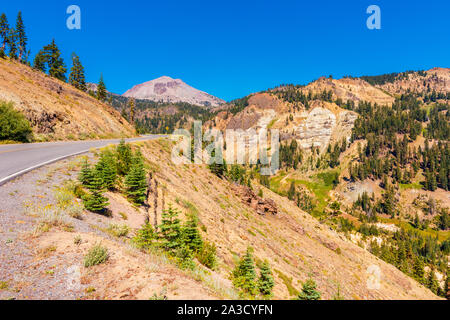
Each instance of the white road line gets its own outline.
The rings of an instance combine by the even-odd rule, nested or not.
[[[26,173],[44,166],[64,159],[74,156],[89,152],[91,148],[86,150],[59,157],[45,162],[25,169],[15,173],[2,179],[0,179],[0,186],[11,180],[16,178]]]
[[[68,158],[74,156],[90,152],[92,148],[93,149],[98,149],[104,147],[104,145],[96,147],[91,147],[88,149],[67,155],[53,159],[37,165],[28,168],[15,173],[2,179],[0,179],[0,186],[22,175],[31,171],[52,163]],[[129,142],[133,143],[134,142],[144,141],[157,139],[157,137],[155,136],[147,136],[149,137],[145,137],[135,138],[129,139]],[[112,142],[108,142],[105,146],[112,145],[116,145],[119,143]],[[162,135],[159,137],[168,137],[163,135]]]

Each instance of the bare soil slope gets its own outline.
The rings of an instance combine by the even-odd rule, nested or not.
[[[301,283],[311,276],[317,282],[324,299],[331,299],[336,292],[339,284],[342,294],[348,299],[437,299],[434,294],[392,266],[382,261],[335,232],[298,208],[294,203],[260,186],[253,186],[257,189],[263,188],[264,197],[275,200],[279,210],[278,215],[259,215],[251,208],[242,202],[231,184],[214,176],[206,168],[199,166],[176,166],[169,160],[171,143],[161,140],[145,143],[144,153],[150,167],[155,170],[157,179],[166,191],[165,202],[173,204],[185,213],[192,204],[196,208],[203,230],[203,237],[216,244],[221,262],[218,272],[225,280],[233,268],[237,255],[244,253],[248,245],[253,247],[258,261],[266,259],[270,262],[276,279],[275,298],[282,299],[292,298],[301,287]],[[377,267],[381,269],[380,290],[370,290],[367,285],[371,273],[366,271]]]
[[[0,99],[14,102],[15,108],[23,112],[31,123],[37,140],[55,140],[97,138],[108,138],[129,137],[135,135],[135,130],[116,110],[68,84],[48,76],[25,65],[0,59]]]

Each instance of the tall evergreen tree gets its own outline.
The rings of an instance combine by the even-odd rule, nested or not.
[[[27,53],[27,45],[28,39],[25,32],[25,27],[23,22],[22,15],[21,11],[19,11],[16,22],[16,29],[18,40],[19,61],[24,63],[28,60]]]
[[[129,144],[126,144],[124,140],[122,139],[120,143],[117,147],[117,166],[118,174],[123,175],[124,175],[128,174],[131,166],[133,157],[131,148]]]
[[[252,252],[253,250],[249,247],[246,252],[246,253],[240,260],[233,272],[233,283],[235,287],[241,289],[244,295],[255,295],[257,286],[256,281],[256,274],[254,261]]]
[[[115,159],[113,154],[109,151],[105,151],[101,153],[100,158],[96,166],[95,170],[100,172],[102,179],[103,183],[103,187],[109,190],[113,190],[115,186],[117,179],[117,169]]]
[[[182,240],[183,244],[189,248],[193,252],[199,252],[203,246],[203,242],[200,234],[198,228],[198,218],[191,214],[188,219],[184,225],[182,229]]]
[[[72,55],[72,60],[73,64],[69,78],[69,83],[76,88],[85,92],[87,90],[85,78],[84,68],[81,63],[79,58],[74,52]]]
[[[43,50],[40,50],[36,55],[34,59],[33,66],[33,68],[40,71],[45,73],[46,71],[46,58]]]
[[[181,230],[178,210],[174,209],[169,203],[169,208],[163,211],[161,224],[158,229],[159,231],[159,235],[162,241],[161,246],[167,250],[171,251],[173,253],[176,249],[180,247]]]
[[[131,168],[125,179],[125,183],[127,190],[127,195],[134,203],[139,204],[143,204],[145,200],[146,196],[147,187],[146,174],[144,168],[143,158],[141,152],[137,151],[133,158]]]
[[[292,180],[290,187],[288,191],[288,196],[289,200],[293,200],[295,198],[296,192],[295,182],[293,181]]]
[[[109,205],[108,200],[103,194],[104,189],[103,186],[103,180],[100,171],[94,170],[89,186],[90,194],[84,197],[85,208],[90,211],[97,213],[101,213],[105,211],[106,207]]]
[[[425,280],[424,277],[425,272],[424,271],[424,265],[423,261],[421,257],[416,256],[414,260],[413,269],[413,276],[418,282],[423,284]]]
[[[56,44],[54,38],[51,43],[43,48],[44,52],[45,60],[48,65],[48,71],[49,75],[58,79],[62,81],[66,81],[66,74],[67,70],[63,60],[60,52]]]
[[[10,28],[12,29],[9,29],[8,39],[9,53],[9,57],[12,59],[17,59],[17,33],[15,29],[14,28]]]
[[[107,95],[106,87],[103,79],[103,75],[102,73],[98,84],[97,91],[97,99],[103,102],[106,101]]]
[[[78,177],[79,181],[85,186],[87,187],[90,186],[93,174],[92,169],[87,158],[84,158],[80,173]]]
[[[2,13],[0,17],[0,30],[1,50],[4,54],[6,51],[6,47],[8,43],[9,31],[9,26],[6,14],[4,13]]]
[[[270,266],[268,262],[266,261],[265,260],[260,269],[260,275],[257,286],[259,291],[261,295],[267,298],[271,297],[272,295],[272,291],[275,284]]]
[[[130,98],[129,103],[129,110],[130,108],[129,115],[129,122],[132,124],[134,124],[135,118],[135,111],[136,103],[134,98]]]

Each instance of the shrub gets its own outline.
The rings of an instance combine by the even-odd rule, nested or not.
[[[146,223],[141,229],[137,231],[136,235],[133,239],[132,241],[136,246],[137,247],[141,249],[148,249],[153,246],[153,243],[156,237],[156,235],[152,226],[150,223]]]
[[[212,244],[208,242],[205,242],[201,250],[198,252],[197,257],[198,261],[203,265],[212,270],[214,269],[217,263],[216,252],[216,248],[215,244]]]
[[[183,245],[184,246],[180,246],[177,250],[176,256],[178,260],[178,263],[181,269],[187,269],[192,270],[195,268],[195,264],[193,260],[194,255],[193,254],[193,253],[187,246]]]
[[[300,300],[320,300],[321,296],[321,295],[316,289],[316,284],[314,280],[310,279],[308,279],[303,285],[302,290],[299,295],[298,298]]]
[[[32,137],[32,130],[29,122],[24,115],[14,109],[12,103],[0,102],[0,140],[9,140],[23,142],[29,142]]]
[[[75,202],[66,208],[66,213],[71,217],[80,220],[82,220],[83,216],[84,208],[79,204]]]
[[[86,268],[104,263],[108,260],[109,256],[108,250],[100,244],[96,244],[91,248],[86,256],[85,255],[84,261],[84,265]]]
[[[129,227],[126,225],[122,225],[110,224],[107,230],[107,232],[116,237],[124,237],[128,235],[129,231]]]
[[[80,235],[77,235],[74,239],[74,244],[76,245],[80,245],[82,243],[82,239]]]

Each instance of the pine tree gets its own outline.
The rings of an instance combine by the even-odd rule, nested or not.
[[[12,59],[17,59],[17,33],[15,29],[14,28],[10,28],[12,29],[9,29],[8,41],[9,51],[9,57]]]
[[[424,265],[423,261],[421,257],[416,256],[414,260],[413,269],[413,276],[418,282],[423,284],[424,282]]]
[[[138,248],[143,249],[148,249],[152,247],[155,239],[156,239],[156,235],[152,226],[148,221],[141,229],[137,231],[136,235],[133,239],[133,242]]]
[[[81,183],[85,186],[87,187],[90,186],[92,180],[93,174],[92,169],[87,159],[88,158],[84,158],[81,170],[78,178]]]
[[[132,161],[132,151],[130,145],[125,143],[126,142],[122,139],[120,143],[117,147],[117,168],[118,174],[123,175],[125,175],[129,173],[130,168]]]
[[[222,163],[216,163],[215,159],[216,157],[215,152],[216,154],[216,148],[214,148],[211,153],[212,163],[209,164],[208,167],[212,173],[221,178],[223,177],[227,170],[226,165],[225,159],[223,159],[221,152],[219,150],[220,154],[217,158],[222,159]]]
[[[183,244],[189,248],[192,252],[198,252],[202,249],[203,243],[200,233],[198,229],[198,218],[195,216],[191,214],[189,218],[184,225],[182,229],[182,240]]]
[[[105,211],[106,208],[109,204],[107,198],[102,195],[104,190],[103,185],[103,180],[101,176],[101,172],[94,170],[89,186],[90,194],[83,199],[84,200],[85,208],[90,211],[97,213],[101,213]]]
[[[125,183],[127,190],[127,195],[134,203],[139,204],[143,204],[146,198],[147,185],[146,176],[142,155],[138,150],[133,158],[131,168],[125,179]]]
[[[308,279],[303,285],[302,290],[299,295],[298,298],[300,300],[319,300],[321,299],[321,295],[316,289],[316,284],[314,280],[310,279]]]
[[[46,59],[45,54],[43,50],[40,50],[36,56],[35,56],[33,64],[33,68],[40,71],[45,73],[46,71]]]
[[[66,81],[66,74],[67,70],[63,60],[60,52],[56,44],[54,38],[51,43],[43,48],[44,55],[45,61],[48,65],[48,71],[49,75],[62,81]]]
[[[257,286],[259,291],[261,295],[267,298],[271,297],[272,295],[272,291],[275,284],[270,266],[268,262],[266,261],[265,260],[260,269],[260,275]]]
[[[27,60],[27,42],[28,40],[25,31],[25,27],[22,19],[22,15],[21,11],[19,11],[16,22],[16,29],[18,40],[19,60],[21,62],[25,63]]]
[[[135,109],[136,103],[134,98],[131,98],[129,101],[129,110],[130,108],[129,122],[132,124],[134,124],[135,118]]]
[[[431,291],[437,295],[438,295],[440,290],[440,286],[435,274],[434,270],[430,270],[427,281],[427,286]]]
[[[256,294],[257,285],[256,282],[256,275],[255,266],[253,258],[252,249],[249,247],[246,252],[246,253],[240,260],[233,272],[233,285],[237,288],[242,290],[243,295],[248,295],[252,296]]]
[[[9,30],[9,26],[8,22],[7,17],[4,12],[0,17],[0,37],[2,42],[1,49],[0,51],[4,53],[6,52],[6,47],[8,43]]]
[[[76,88],[82,91],[86,92],[87,89],[86,84],[85,77],[84,68],[81,63],[79,57],[74,53],[73,52],[72,57],[73,65],[71,69],[71,72],[69,78],[69,83]]]
[[[295,198],[296,190],[295,183],[296,182],[292,181],[290,187],[288,191],[288,196],[289,200],[293,200]]]
[[[113,190],[115,186],[117,179],[117,169],[115,159],[113,155],[110,151],[105,151],[101,153],[99,161],[96,166],[95,170],[100,172],[102,179],[103,183],[103,187],[109,190]]]
[[[163,211],[161,224],[158,229],[159,231],[159,235],[162,241],[161,246],[167,250],[173,252],[180,246],[181,234],[180,220],[178,219],[179,212],[170,205],[168,209]]]
[[[98,84],[97,91],[97,99],[103,102],[104,101],[106,101],[107,95],[106,87],[103,79],[103,75],[102,73]]]

